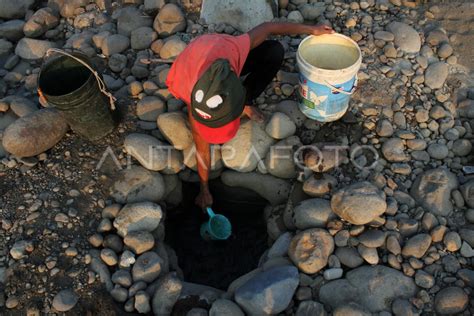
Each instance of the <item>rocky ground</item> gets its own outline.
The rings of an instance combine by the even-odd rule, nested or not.
[[[199,19],[200,1],[123,0],[118,2],[79,0],[0,0],[0,158],[0,203],[0,310],[7,315],[35,315],[66,312],[72,315],[120,315],[126,312],[161,315],[242,315],[246,314],[325,315],[393,315],[473,314],[474,177],[462,167],[473,165],[474,83],[474,3],[418,3],[396,0],[327,1],[278,0],[279,8],[264,1],[254,1],[260,18],[311,23],[326,23],[358,42],[363,54],[359,85],[348,113],[339,121],[325,125],[305,118],[299,110],[296,95],[298,81],[295,54],[302,37],[279,37],[286,50],[284,67],[257,102],[268,118],[264,124],[244,120],[236,137],[221,148],[215,146],[212,176],[230,187],[248,188],[269,202],[263,213],[268,235],[268,249],[260,256],[258,266],[222,289],[186,282],[177,253],[165,242],[166,216],[182,204],[184,183],[197,181],[196,162],[182,103],[172,98],[165,84],[170,63],[196,35],[212,32],[239,34],[249,28],[248,19],[225,19],[230,24],[212,23],[216,7],[211,0],[202,11],[207,20]],[[58,112],[39,102],[36,90],[42,59],[48,47],[80,50],[92,59],[115,97],[123,120],[113,133],[95,144],[77,136]],[[270,153],[276,150],[282,155],[299,152],[303,145],[316,145],[321,152],[305,152],[299,165],[290,160],[275,159]],[[158,147],[149,152],[149,147],[169,144],[173,148],[168,152]],[[252,146],[258,155],[246,156]]]

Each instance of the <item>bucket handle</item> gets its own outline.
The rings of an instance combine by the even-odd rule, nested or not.
[[[102,93],[106,96],[107,96],[109,100],[109,104],[111,109],[114,110],[116,109],[115,104],[116,99],[107,89],[105,84],[103,80],[99,75],[98,72],[85,62],[79,58],[75,57],[75,56],[64,51],[56,48],[51,48],[46,51],[45,58],[49,57],[52,53],[57,53],[71,58],[80,63],[91,71],[91,72],[95,77],[98,83],[99,88],[101,92]],[[42,92],[38,87],[38,92],[39,96],[45,98]]]
[[[206,208],[208,214],[210,218],[212,218],[216,215],[215,214],[211,208],[209,207]]]
[[[348,92],[340,88],[338,88],[332,85],[325,80],[325,85],[330,88],[337,91],[337,92],[348,95],[352,95],[355,91],[357,89],[358,81],[358,77],[356,74],[355,79],[352,89]]]

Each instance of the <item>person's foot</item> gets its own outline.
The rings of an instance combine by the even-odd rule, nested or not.
[[[249,119],[250,119],[258,123],[263,123],[265,119],[265,117],[264,115],[257,107],[253,106],[245,106],[243,111],[245,115],[249,117]]]

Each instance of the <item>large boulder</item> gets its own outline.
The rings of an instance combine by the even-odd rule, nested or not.
[[[425,80],[424,82],[429,88],[434,89],[438,89],[442,88],[448,76],[448,70],[449,72],[448,66],[449,65],[444,62],[437,62],[430,64],[426,70],[425,75]]]
[[[257,173],[242,173],[228,170],[222,173],[221,178],[223,183],[229,186],[246,188],[254,191],[271,203],[273,205],[277,205],[285,202],[290,194],[291,184],[287,181],[268,175],[264,175]]]
[[[28,10],[32,7],[36,0],[0,0],[0,18],[5,19],[23,18]]]
[[[273,0],[269,1],[265,0],[242,0],[238,1],[230,0],[206,0],[203,5],[201,11],[201,18],[205,19],[208,24],[215,24],[224,23],[232,25],[235,28],[242,32],[246,32],[261,23],[271,21],[274,17],[273,7],[276,9],[276,2]]]
[[[141,27],[150,26],[152,25],[152,18],[145,15],[137,8],[132,6],[121,8],[119,11],[115,13],[118,16],[117,21],[117,30],[118,34],[130,37],[132,31],[137,29]]]
[[[27,37],[39,37],[47,31],[55,27],[59,24],[59,19],[51,8],[42,8],[34,13],[28,20],[25,24],[23,29],[24,33]]]
[[[22,38],[18,43],[15,49],[15,54],[26,60],[37,60],[43,58],[46,53],[48,49],[57,47],[57,44],[46,40],[40,40],[28,38]]]
[[[160,37],[164,37],[172,35],[178,32],[184,31],[186,28],[186,19],[183,12],[177,5],[172,3],[168,3],[161,8],[153,23],[153,27]]]
[[[453,210],[453,206],[450,200],[451,192],[458,187],[458,181],[455,175],[448,170],[441,168],[429,170],[418,176],[414,182],[410,191],[411,195],[416,201],[420,205],[430,212],[436,215],[446,216]]]
[[[164,113],[158,116],[157,123],[160,130],[165,137],[175,148],[179,150],[183,150],[188,148],[192,146],[193,142],[193,136],[187,119],[185,114],[181,112],[172,112],[168,113]]]
[[[164,197],[165,191],[163,178],[160,173],[151,171],[139,166],[131,166],[130,168],[120,171],[116,180],[110,190],[111,196],[119,203],[132,203],[146,201],[159,202]]]
[[[288,251],[288,255],[295,265],[303,272],[307,274],[315,274],[327,265],[329,256],[331,255],[334,250],[334,241],[332,236],[324,229],[315,228],[303,231],[297,234],[291,241]]]
[[[31,113],[20,118],[8,126],[3,135],[2,144],[5,150],[19,157],[29,157],[37,155],[51,148],[63,138],[69,128],[67,123],[62,114],[54,109],[43,109]]]
[[[277,314],[285,310],[289,304],[299,283],[299,279],[298,270],[292,266],[277,266],[269,269],[254,276],[244,284],[237,289],[235,293],[235,301],[250,315],[272,315]]]
[[[263,163],[263,158],[265,157],[274,141],[263,129],[262,125],[250,120],[242,123],[235,137],[231,140],[223,145],[221,150],[224,164],[231,169],[242,172],[249,172],[255,170],[259,162]]]
[[[151,232],[157,228],[162,218],[162,211],[160,205],[150,202],[142,202],[138,203],[126,204],[119,212],[114,220],[113,224],[116,229],[118,234],[123,237],[132,232],[143,232],[141,231]]]
[[[387,26],[387,30],[394,34],[395,40],[394,38],[394,43],[403,51],[407,53],[418,53],[421,48],[421,40],[419,35],[417,31],[412,27],[404,23],[398,22],[392,22]]]
[[[383,192],[369,182],[359,182],[341,189],[334,194],[331,200],[331,208],[338,216],[352,224],[359,225],[363,225],[369,223],[380,216],[386,211],[387,205],[384,192]]]
[[[160,141],[154,137],[146,134],[133,133],[126,136],[124,143],[124,150],[139,161],[142,166],[149,170],[156,171],[168,170],[169,171],[174,170],[178,171],[181,169],[183,161],[183,157],[182,153],[178,151],[171,146]]]
[[[326,305],[330,306],[334,309],[340,306],[350,303],[356,303],[373,313],[383,311],[391,311],[391,305],[394,300],[398,298],[412,298],[417,293],[417,288],[412,278],[406,276],[401,272],[385,266],[377,265],[375,266],[363,266],[347,272],[346,278],[332,281],[322,286],[319,293],[320,301]]]
[[[294,212],[293,219],[295,225],[298,229],[319,228],[324,228],[329,221],[336,218],[336,214],[332,210],[329,201],[323,199],[315,198],[302,201],[294,208]]]
[[[291,179],[296,177],[297,173],[296,166],[294,159],[295,148],[297,148],[302,145],[302,144],[297,136],[292,136],[280,141],[271,147],[268,153],[265,158],[265,169],[272,175],[276,177],[287,179]]]

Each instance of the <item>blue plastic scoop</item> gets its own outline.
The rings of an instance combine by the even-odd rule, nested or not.
[[[208,240],[225,240],[229,238],[232,231],[232,227],[230,221],[224,216],[219,214],[215,214],[211,208],[207,207],[206,209],[210,219],[206,222],[201,225],[200,232],[203,239]]]

